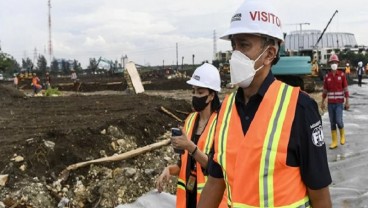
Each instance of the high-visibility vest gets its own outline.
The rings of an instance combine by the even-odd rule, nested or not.
[[[35,88],[39,89],[41,86],[39,83],[39,81],[40,81],[38,77],[33,77],[32,79],[32,83]]]
[[[235,208],[272,207],[309,207],[310,205],[306,187],[301,178],[299,167],[291,167],[286,164],[287,150],[299,92],[299,88],[294,88],[276,80],[271,84],[264,97],[245,136],[244,135],[240,118],[235,105],[236,91],[225,98],[218,116],[218,124],[216,128],[215,141],[215,152],[214,159],[222,168],[227,190],[229,203]]]
[[[346,74],[350,74],[350,70],[351,72],[350,67],[351,66],[347,66],[346,68],[345,66],[345,72]]]
[[[177,194],[176,192],[177,197],[176,208],[186,208],[186,183],[187,185],[186,174],[187,170],[186,170],[188,158],[188,151],[185,151],[181,156],[181,164],[180,171],[178,179],[177,188]],[[214,133],[216,124],[217,113],[212,113],[208,121],[206,126],[199,139],[197,145],[199,150],[208,155],[209,154],[213,144]],[[207,181],[207,176],[205,176],[202,170],[200,163],[196,162],[197,187],[197,203],[199,202],[199,198],[201,194],[206,181]],[[189,140],[191,139],[193,134],[195,130],[194,127],[196,119],[199,113],[195,112],[189,115],[185,121],[185,124],[183,129],[186,133]],[[227,207],[226,202],[226,198],[219,207]]]

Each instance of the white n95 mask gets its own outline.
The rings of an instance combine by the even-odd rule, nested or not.
[[[333,70],[337,70],[338,66],[337,64],[331,64],[331,69]]]
[[[239,51],[237,50],[233,51],[231,58],[229,61],[230,63],[230,67],[231,83],[237,85],[242,88],[247,88],[252,82],[257,71],[261,69],[264,65],[260,66],[258,69],[254,69],[255,62],[259,59],[268,48],[268,46],[254,61]]]

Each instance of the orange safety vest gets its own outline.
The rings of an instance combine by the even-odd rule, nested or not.
[[[187,185],[186,176],[186,167],[189,155],[187,150],[185,153],[181,155],[181,164],[179,176],[177,186],[177,191],[176,195],[177,197],[176,208],[186,208],[186,183]],[[197,145],[199,150],[208,155],[209,154],[213,144],[213,139],[216,123],[217,113],[212,113],[205,128],[198,141]],[[197,186],[197,204],[199,201],[199,199],[206,181],[207,181],[207,176],[205,176],[202,170],[200,163],[196,162]],[[195,122],[197,117],[200,113],[194,112],[189,115],[185,121],[185,124],[183,129],[186,133],[188,139],[191,139],[193,134]],[[226,198],[221,202],[220,208],[224,208],[227,207]]]
[[[38,77],[34,77],[33,76],[32,81],[33,86],[37,88],[38,90],[41,86],[39,83],[38,85],[39,79]]]
[[[345,69],[345,73],[348,74],[350,74],[350,66],[347,66]]]
[[[247,132],[244,136],[240,118],[235,105],[235,98],[236,92],[226,97],[222,104],[219,114],[215,137],[215,152],[214,159],[222,168],[227,190],[229,203],[235,208],[274,207],[310,207],[310,205],[306,187],[301,178],[299,167],[291,167],[286,164],[287,150],[299,92],[299,88],[292,87],[276,80],[271,84],[264,97]]]

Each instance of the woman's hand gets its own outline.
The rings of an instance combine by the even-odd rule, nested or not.
[[[182,135],[180,136],[172,136],[171,139],[171,143],[174,149],[179,149],[189,150],[190,147],[193,142],[189,140],[188,139],[186,134],[181,127],[182,133]]]
[[[158,178],[156,182],[156,188],[157,188],[159,193],[161,193],[163,191],[165,183],[169,180],[171,175],[170,174],[169,167],[166,167]]]

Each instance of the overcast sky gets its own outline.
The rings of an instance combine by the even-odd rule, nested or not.
[[[81,62],[83,67],[87,67],[89,58],[103,58],[113,60],[119,60],[125,54],[134,62],[144,65],[161,65],[164,59],[165,64],[176,64],[176,42],[179,46],[179,65],[183,56],[185,65],[192,63],[192,55],[195,54],[195,62],[199,63],[205,60],[211,61],[213,57],[213,38],[215,29],[218,38],[228,27],[233,13],[244,0],[116,0],[51,0],[52,8],[52,33],[53,53],[55,58],[76,59]],[[365,0],[352,0],[348,2],[344,0],[335,0],[333,6],[331,1],[311,0],[271,0],[279,7],[283,30],[287,32],[300,29],[297,23],[310,23],[310,25],[303,25],[303,29],[316,29],[323,30],[336,9],[340,11],[333,20],[328,30],[330,32],[349,32],[354,34],[359,45],[368,45],[368,5]],[[47,54],[48,44],[48,0],[0,0],[0,38],[2,51],[11,54],[20,62],[22,58],[28,57],[34,59],[35,50],[49,59]],[[217,40],[217,51],[230,50],[230,45],[227,41]]]

